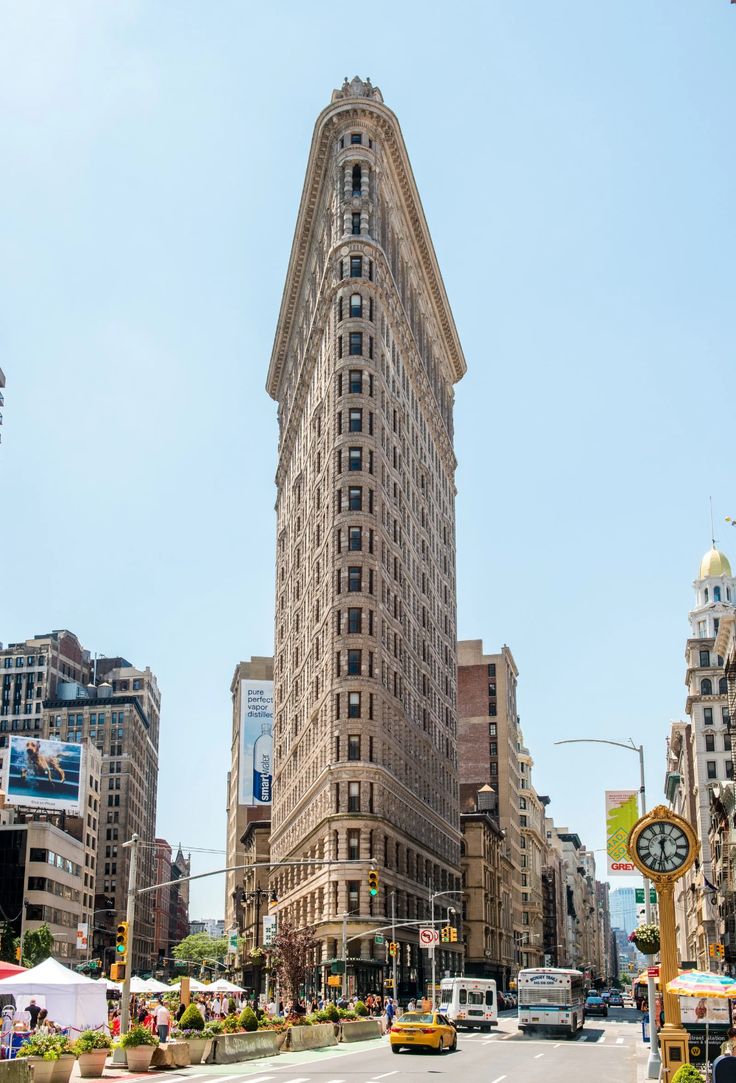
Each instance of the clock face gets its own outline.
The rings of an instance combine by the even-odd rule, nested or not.
[[[677,824],[666,821],[655,821],[644,828],[639,835],[636,844],[637,857],[653,873],[666,874],[675,872],[685,864],[690,852],[690,843],[687,835]]]

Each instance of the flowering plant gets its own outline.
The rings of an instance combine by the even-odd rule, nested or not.
[[[639,926],[630,934],[628,938],[630,942],[634,943],[639,951],[643,954],[648,955],[654,955],[660,950],[660,934],[658,926],[650,923]]]

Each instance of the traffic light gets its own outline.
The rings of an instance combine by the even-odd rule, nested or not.
[[[451,938],[450,935],[450,926],[445,926],[441,928],[441,933],[440,938],[442,943],[449,943]]]
[[[275,906],[278,902],[278,898],[276,890],[272,889],[269,896],[269,906]]]
[[[716,958],[723,959],[725,956],[725,946],[721,943],[717,943],[709,946],[714,950],[710,953]]]
[[[123,964],[127,961],[128,947],[128,921],[122,921],[117,925],[116,932],[115,955],[117,962]]]
[[[397,942],[391,941],[389,944],[389,955],[396,958],[398,950],[398,946]]]
[[[715,949],[715,945],[716,944],[712,943],[709,946],[709,954],[711,958],[715,958],[716,953]]]
[[[457,930],[454,926],[449,927],[450,937],[450,942],[457,942],[458,936]]]
[[[368,873],[368,890],[371,897],[377,896],[379,891],[379,873],[377,869],[370,869]]]
[[[15,951],[15,957],[17,962],[20,962],[21,958],[21,948],[20,943],[16,946]]]

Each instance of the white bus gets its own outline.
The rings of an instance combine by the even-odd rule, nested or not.
[[[518,975],[518,1015],[519,1029],[523,1032],[546,1031],[564,1032],[573,1037],[583,1027],[585,997],[583,972],[571,969],[538,968],[521,970]]]
[[[440,1012],[459,1028],[489,1030],[498,1023],[497,989],[495,980],[469,977],[442,978],[440,989]]]

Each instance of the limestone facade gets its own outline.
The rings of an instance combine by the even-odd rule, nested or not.
[[[386,949],[359,935],[386,920],[393,899],[398,921],[426,916],[430,891],[459,891],[460,842],[456,742],[455,462],[452,425],[453,385],[465,372],[464,360],[397,119],[370,82],[356,79],[337,90],[315,127],[268,377],[267,390],[277,402],[280,434],[276,505],[277,523],[273,806],[271,860],[313,859],[326,864],[276,869],[272,876],[280,915],[316,926],[322,965],[339,955],[344,914],[349,938],[350,978],[363,991],[380,983]],[[400,931],[400,991],[421,985],[424,972],[415,930]],[[367,873],[372,861],[380,869],[381,887],[376,899],[367,894]],[[457,953],[440,952],[442,969],[457,969]]]

